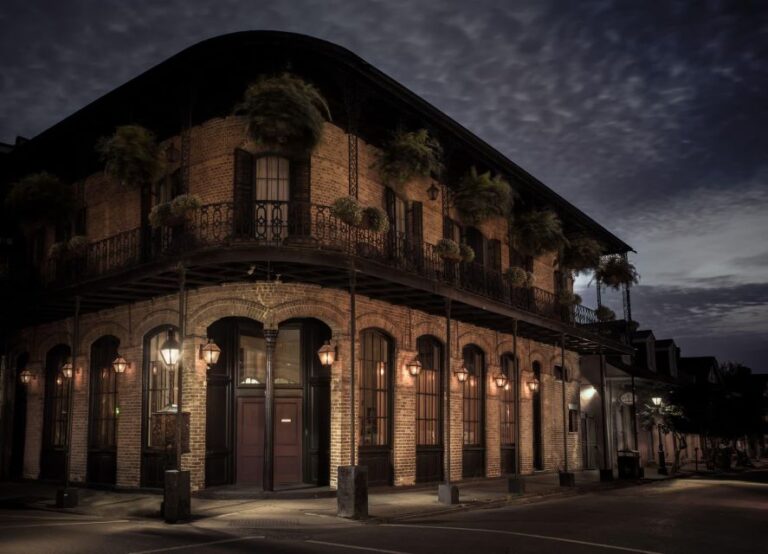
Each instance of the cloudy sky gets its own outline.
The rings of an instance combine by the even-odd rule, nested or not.
[[[660,338],[674,337],[686,355],[714,355],[768,372],[768,3],[760,1],[515,1],[511,0],[439,1],[250,1],[4,0],[0,5],[0,141],[10,142],[17,134],[29,137],[187,46],[209,37],[238,30],[277,29],[310,34],[344,45],[449,114],[615,232],[639,252],[634,258],[643,282],[632,291],[633,316]],[[583,295],[589,299],[595,291],[587,287]]]

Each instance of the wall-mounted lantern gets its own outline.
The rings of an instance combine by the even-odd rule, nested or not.
[[[120,374],[124,373],[128,367],[132,365],[123,357],[119,355],[112,363],[115,373]]]
[[[33,378],[37,379],[36,378],[28,369],[24,369],[24,370],[20,372],[19,377],[21,383],[26,385],[30,383]]]
[[[69,379],[73,378],[74,372],[74,368],[70,359],[63,364],[61,368],[61,372],[64,378]]]
[[[530,390],[533,394],[539,390],[540,383],[538,379],[533,379],[535,380],[530,381],[527,383]]]
[[[504,373],[500,372],[495,375],[494,378],[495,383],[498,388],[503,388],[507,385],[508,381],[507,377]]]
[[[420,374],[422,367],[420,360],[416,357],[406,364],[408,371],[413,377],[417,377]]]
[[[431,185],[427,190],[428,198],[432,201],[433,201],[437,200],[440,191],[438,187],[436,186],[434,182],[433,181]]]
[[[454,372],[455,375],[457,380],[461,383],[465,383],[467,380],[469,376],[469,372],[464,364],[462,364],[462,365],[459,369]]]
[[[208,337],[206,345],[200,345],[199,358],[205,362],[209,368],[210,368],[217,364],[221,353],[221,348]]]
[[[657,407],[661,406],[662,402],[662,398],[660,397],[652,397],[652,403]]]
[[[331,345],[329,341],[325,341],[324,345],[320,347],[317,353],[319,357],[321,365],[326,367],[330,367],[334,362],[336,358],[336,349]]]

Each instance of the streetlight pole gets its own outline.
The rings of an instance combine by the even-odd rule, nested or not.
[[[661,397],[653,397],[652,401],[656,409],[658,417],[657,425],[658,437],[658,473],[661,475],[666,475],[668,474],[666,466],[665,456],[662,431],[662,413],[661,413],[663,401]]]

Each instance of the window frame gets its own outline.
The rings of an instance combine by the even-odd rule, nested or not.
[[[442,416],[444,348],[442,341],[432,335],[422,335],[417,338],[417,355],[421,365],[421,370],[416,379],[416,447],[440,447],[443,443]],[[435,434],[435,438],[431,441],[425,438],[431,428]],[[426,379],[431,375],[432,381],[431,386],[425,391]],[[428,356],[429,354],[435,362],[429,363]]]

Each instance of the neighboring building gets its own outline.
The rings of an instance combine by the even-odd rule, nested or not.
[[[449,201],[454,176],[473,165],[505,176],[526,204],[555,209],[569,234],[595,236],[605,247],[605,254],[626,254],[630,247],[457,123],[345,49],[309,37],[273,32],[248,32],[216,38],[191,47],[98,100],[7,154],[5,176],[16,177],[43,168],[78,184],[79,214],[71,226],[90,241],[83,265],[51,264],[42,253],[74,230],[43,226],[28,231],[27,258],[42,282],[19,302],[8,347],[9,374],[31,371],[22,423],[12,425],[16,474],[31,479],[62,479],[66,441],[71,440],[71,477],[76,482],[123,487],[159,487],[169,460],[163,426],[177,403],[174,368],[163,363],[157,350],[179,323],[178,263],[186,270],[183,410],[189,412],[190,451],[182,457],[195,489],[221,484],[261,484],[266,443],[265,414],[273,403],[275,484],[335,484],[337,466],[350,464],[350,451],[368,468],[371,485],[402,485],[441,480],[447,468],[453,480],[513,472],[519,451],[522,473],[582,467],[579,433],[580,356],[601,352],[620,357],[633,349],[604,333],[592,309],[561,307],[556,292],[573,284],[562,278],[554,254],[523,261],[534,272],[534,288],[522,292],[509,284],[504,270],[522,257],[509,245],[507,220],[498,217],[476,226],[463,225]],[[334,120],[325,124],[323,140],[309,157],[260,148],[248,140],[244,118],[230,114],[250,81],[286,69],[316,85],[328,101]],[[94,151],[96,141],[124,123],[139,123],[156,131],[167,154],[167,175],[143,201],[139,191],[108,180]],[[382,141],[398,126],[429,129],[446,147],[447,181],[414,180],[393,188],[385,186],[373,165]],[[355,231],[330,214],[328,205],[347,194],[387,211],[392,227],[386,233]],[[180,227],[153,231],[146,222],[152,206],[182,191],[197,194],[204,204]],[[462,236],[475,250],[476,260],[455,267],[440,260],[433,246],[440,238]],[[60,369],[72,353],[75,300],[80,302],[71,438],[67,426],[68,389]],[[210,337],[223,349],[218,363],[209,369],[197,353]],[[337,348],[331,368],[321,366],[316,352],[327,340]],[[355,360],[357,416],[351,418],[351,359]],[[266,393],[266,365],[274,367],[274,399]],[[111,371],[118,354],[131,364],[122,375]],[[450,380],[450,415],[445,417],[445,372]],[[422,371],[414,378],[406,366],[418,357]],[[461,384],[453,374],[464,365],[470,376]],[[496,387],[495,376],[505,373],[511,387]],[[520,380],[514,383],[514,350],[520,363]],[[515,420],[514,401],[520,392],[520,421]],[[351,422],[356,424],[355,445],[350,444]]]

